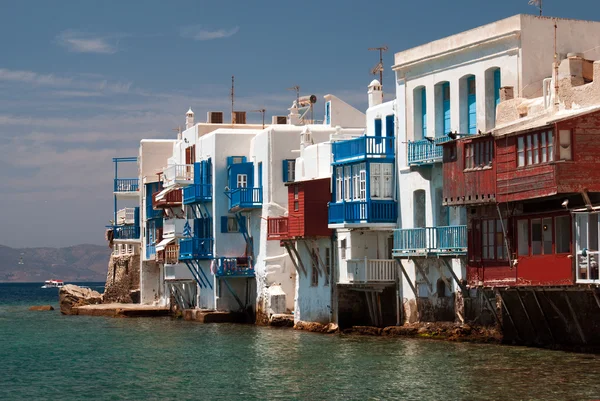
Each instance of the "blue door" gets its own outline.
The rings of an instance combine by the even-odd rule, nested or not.
[[[451,124],[450,101],[450,88],[449,83],[445,83],[442,87],[442,91],[443,119],[443,133],[444,135],[448,134],[451,130]]]
[[[468,94],[467,98],[468,112],[468,133],[473,134],[477,133],[477,129],[476,100],[476,84],[475,77],[471,77],[467,79],[467,86]]]

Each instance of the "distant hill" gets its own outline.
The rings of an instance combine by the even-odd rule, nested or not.
[[[41,282],[51,279],[58,279],[66,282],[87,281],[106,281],[107,269],[111,250],[106,246],[83,244],[64,248],[24,248],[18,249],[0,245],[0,282]],[[18,263],[22,257],[23,264]]]

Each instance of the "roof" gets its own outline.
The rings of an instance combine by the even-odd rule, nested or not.
[[[504,125],[497,127],[490,132],[496,137],[507,136],[534,130],[549,126],[555,123],[584,115],[598,111],[600,111],[600,105],[594,105],[594,106],[577,109],[563,110],[556,113],[548,113],[520,119]]]

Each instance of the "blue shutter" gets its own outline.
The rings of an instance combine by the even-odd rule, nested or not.
[[[258,187],[261,188],[262,188],[262,162],[259,162],[258,165]]]
[[[476,91],[475,87],[476,83],[475,81],[475,77],[469,77],[467,80],[467,88],[468,96],[467,100],[468,110],[468,133],[473,134],[477,133],[477,126],[476,103]]]
[[[381,138],[382,136],[382,120],[380,119],[376,119],[374,120],[375,126],[375,137],[377,137]],[[376,139],[374,143],[379,144],[383,141],[380,139]]]
[[[390,115],[386,116],[386,135],[388,138],[396,136],[395,135],[395,122],[394,115]]]
[[[496,69],[494,72],[494,90],[495,106],[499,105],[500,99],[501,77],[500,73],[500,69]]]
[[[442,87],[443,115],[443,134],[448,134],[451,130],[451,117],[450,106],[449,83],[445,83]],[[449,95],[446,97],[446,93]]]
[[[329,100],[326,104],[326,123],[328,126],[331,122],[331,103]]]
[[[288,167],[289,161],[287,160],[283,160],[282,163],[283,181],[284,183],[289,181],[288,173]]]
[[[221,216],[221,233],[226,233],[228,232],[227,227],[228,221],[228,217],[226,216]]]
[[[201,162],[195,162],[194,165],[194,184],[198,184],[201,183],[202,177],[202,169]]]
[[[422,129],[422,136],[424,139],[427,135],[427,106],[426,93],[426,89],[422,87],[421,98],[421,107]]]

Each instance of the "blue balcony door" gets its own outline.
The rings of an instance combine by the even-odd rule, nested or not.
[[[476,83],[475,78],[476,77],[472,76],[467,79],[467,88],[468,94],[467,98],[468,116],[468,133],[473,134],[477,134],[477,124],[476,101]]]
[[[232,164],[229,168],[229,185],[230,189],[241,188],[254,188],[254,167],[252,162],[247,162],[243,163]],[[245,179],[242,177],[245,176]]]
[[[382,120],[378,118],[374,120],[374,134],[377,139],[375,141],[376,145],[377,145],[381,144],[382,140],[381,141],[382,133]]]
[[[443,119],[443,134],[445,135],[449,133],[451,129],[451,124],[450,101],[450,88],[449,83],[445,83],[442,87],[442,97]]]
[[[258,187],[261,188],[262,188],[263,184],[262,179],[263,176],[262,171],[262,162],[259,162],[258,165]]]
[[[395,137],[395,116],[393,115],[388,115],[385,119],[385,124],[386,136],[387,138],[391,138]],[[389,139],[387,140],[386,141],[386,153],[393,153],[393,141]]]

